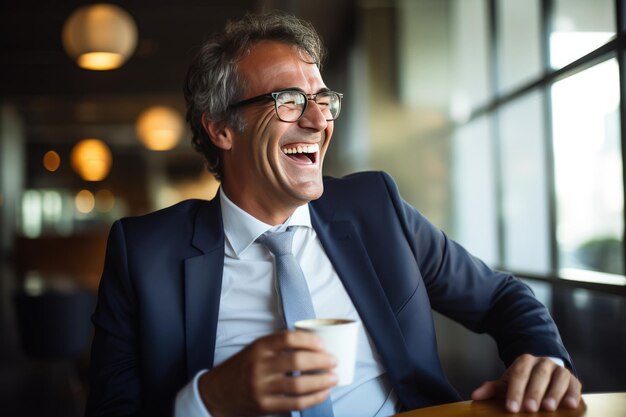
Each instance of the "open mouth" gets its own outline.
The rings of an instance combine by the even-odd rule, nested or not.
[[[316,161],[319,150],[319,144],[304,144],[302,145],[288,145],[282,148],[283,153],[292,159],[301,163],[314,164]]]

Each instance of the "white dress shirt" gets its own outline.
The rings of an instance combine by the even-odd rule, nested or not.
[[[323,248],[311,223],[308,205],[300,206],[284,224],[273,227],[258,220],[235,205],[220,188],[220,199],[225,235],[225,258],[213,365],[217,366],[258,338],[284,328],[278,295],[275,288],[273,258],[269,251],[255,240],[268,230],[281,230],[289,226],[297,226],[293,241],[292,250],[302,269],[309,287],[317,318],[346,318],[361,321],[357,311]],[[361,325],[354,382],[347,386],[332,388],[331,395],[335,417],[383,417],[397,413],[399,404],[374,346],[365,329]],[[200,372],[178,393],[175,406],[175,415],[179,417],[210,417],[199,395],[198,380],[206,370]]]

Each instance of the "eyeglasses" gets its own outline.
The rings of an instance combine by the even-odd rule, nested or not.
[[[236,108],[259,102],[266,100],[274,100],[276,116],[283,122],[296,122],[302,117],[307,108],[310,99],[315,102],[327,121],[332,121],[338,118],[341,108],[341,102],[343,94],[331,91],[325,91],[314,94],[309,94],[296,90],[289,90],[269,93],[250,98],[231,105],[230,108]]]

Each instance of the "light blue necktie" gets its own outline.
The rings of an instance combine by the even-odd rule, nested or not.
[[[283,232],[267,232],[258,238],[259,242],[266,246],[274,255],[278,291],[281,302],[285,324],[289,330],[293,330],[295,321],[316,318],[309,290],[303,273],[291,250],[293,238],[295,231],[295,227],[289,227]],[[334,417],[330,397],[322,403],[300,412],[302,417]]]

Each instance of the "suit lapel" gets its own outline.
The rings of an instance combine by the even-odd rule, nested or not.
[[[187,378],[192,378],[199,370],[213,367],[216,334],[224,261],[224,237],[219,200],[218,196],[211,201],[202,204],[196,215],[193,232],[192,245],[201,251],[201,255],[185,259],[185,340],[187,363]]]
[[[403,379],[403,373],[398,364],[406,363],[410,360],[400,328],[371,262],[366,250],[351,221],[346,220],[326,221],[311,204],[311,215],[312,223],[325,250],[346,289],[362,320],[364,325],[375,344],[392,381],[398,381]]]

